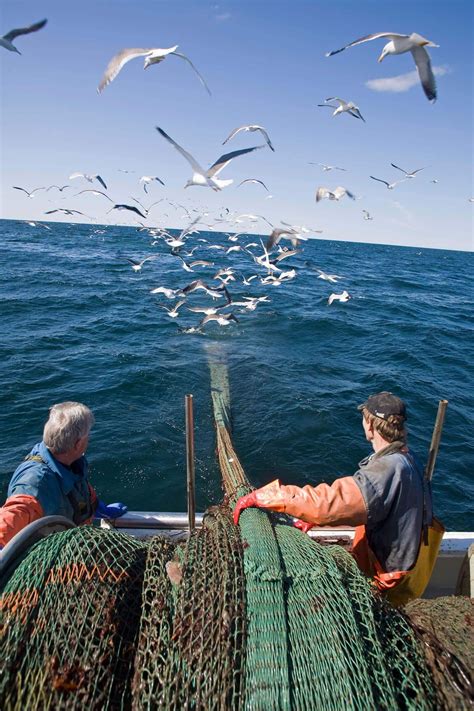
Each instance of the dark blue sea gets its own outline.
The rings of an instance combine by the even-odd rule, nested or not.
[[[50,231],[15,221],[2,221],[0,287],[2,323],[0,347],[0,485],[2,498],[13,470],[41,436],[49,406],[58,401],[79,400],[92,407],[96,418],[88,453],[93,483],[105,501],[122,500],[135,510],[185,511],[184,395],[192,392],[195,404],[197,502],[199,510],[220,500],[222,493],[216,457],[210,389],[209,360],[216,357],[228,364],[232,403],[234,444],[250,480],[258,486],[278,476],[284,483],[317,483],[353,473],[370,448],[363,435],[357,405],[377,390],[391,390],[406,400],[409,408],[409,442],[422,461],[426,458],[439,398],[450,400],[433,482],[436,512],[450,530],[473,530],[474,473],[473,340],[474,324],[473,253],[313,240],[303,243],[303,252],[280,263],[283,269],[296,268],[297,277],[277,287],[261,284],[257,278],[245,287],[239,274],[255,274],[255,266],[247,253],[208,249],[209,243],[231,244],[223,234],[202,232],[189,238],[187,245],[199,246],[192,258],[212,260],[215,267],[200,267],[189,275],[162,241],[152,246],[150,236],[133,228],[50,223]],[[212,277],[222,265],[235,268],[237,280],[227,285],[233,299],[266,294],[272,299],[251,312],[233,308],[239,322],[225,327],[207,323],[202,333],[183,333],[177,329],[197,324],[201,315],[181,309],[179,319],[171,319],[159,305],[173,304],[162,295],[149,294],[155,286],[182,287],[197,277],[217,286]],[[142,258],[153,253],[160,256],[135,273],[125,258]],[[330,293],[347,289],[353,299],[345,303],[326,303]],[[317,268],[345,277],[333,285],[318,278]],[[187,304],[213,303],[202,291],[188,295]],[[259,240],[241,237],[239,244]]]

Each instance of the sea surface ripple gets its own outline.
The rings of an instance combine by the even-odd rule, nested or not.
[[[316,240],[305,242],[303,253],[282,263],[298,270],[297,278],[277,288],[254,283],[249,287],[228,285],[233,297],[268,294],[272,301],[247,314],[235,311],[240,323],[224,328],[209,323],[203,334],[179,333],[178,325],[196,323],[198,316],[182,310],[174,321],[157,304],[171,305],[164,297],[148,293],[156,286],[181,287],[197,276],[209,281],[218,266],[229,265],[246,274],[255,273],[247,255],[197,251],[193,258],[213,259],[217,267],[188,275],[163,243],[151,248],[148,236],[132,228],[107,226],[98,234],[92,226],[50,223],[50,232],[15,221],[1,221],[0,297],[2,315],[0,417],[0,489],[4,498],[11,473],[40,437],[50,404],[66,400],[81,400],[93,408],[96,418],[88,453],[92,480],[102,498],[108,501],[122,500],[135,510],[184,511],[186,507],[184,417],[184,395],[194,394],[195,416],[197,503],[200,510],[220,500],[222,492],[215,454],[215,441],[210,392],[209,360],[216,357],[228,363],[232,402],[234,444],[249,478],[257,487],[277,477],[286,483],[317,483],[353,473],[370,448],[364,438],[356,406],[370,394],[383,389],[394,391],[407,401],[409,408],[409,442],[424,462],[440,398],[450,400],[434,478],[435,510],[450,530],[473,530],[472,503],[474,496],[474,413],[472,392],[474,337],[473,257],[471,253]],[[141,272],[133,272],[124,257],[143,257],[154,252],[163,256],[145,264]],[[327,305],[328,294],[346,288],[353,297],[348,303]],[[336,286],[317,278],[317,268],[345,276]],[[200,236],[228,245],[223,234],[202,232]],[[202,304],[210,299],[192,294],[187,300]]]

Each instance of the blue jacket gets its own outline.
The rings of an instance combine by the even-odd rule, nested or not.
[[[423,472],[417,460],[404,444],[397,441],[360,462],[358,471],[353,476],[363,496],[367,510],[366,534],[368,543],[384,571],[409,571],[417,559],[421,539],[424,511],[423,497],[424,489]],[[426,490],[426,511],[427,523],[431,524],[432,510],[431,492]]]
[[[15,471],[10,482],[8,490],[8,498],[20,495],[32,496],[40,503],[44,516],[53,515],[62,515],[78,524],[83,523],[91,518],[94,514],[96,503],[96,496],[87,479],[88,465],[86,458],[82,456],[68,467],[57,461],[42,441],[34,447],[26,459]]]

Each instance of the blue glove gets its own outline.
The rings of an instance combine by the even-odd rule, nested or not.
[[[103,518],[114,519],[118,518],[128,512],[128,508],[125,504],[118,502],[107,505],[101,500],[98,500],[96,509],[95,514],[95,518]]]

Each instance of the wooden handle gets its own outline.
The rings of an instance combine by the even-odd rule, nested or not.
[[[448,400],[440,400],[439,402],[437,415],[433,431],[432,437],[425,473],[425,478],[427,481],[431,481],[433,474],[441,437],[445,414],[448,403]]]
[[[186,453],[187,475],[187,504],[189,531],[192,532],[195,527],[195,514],[196,510],[195,495],[195,477],[194,454],[194,430],[193,407],[193,395],[185,395],[185,412],[186,434]]]

